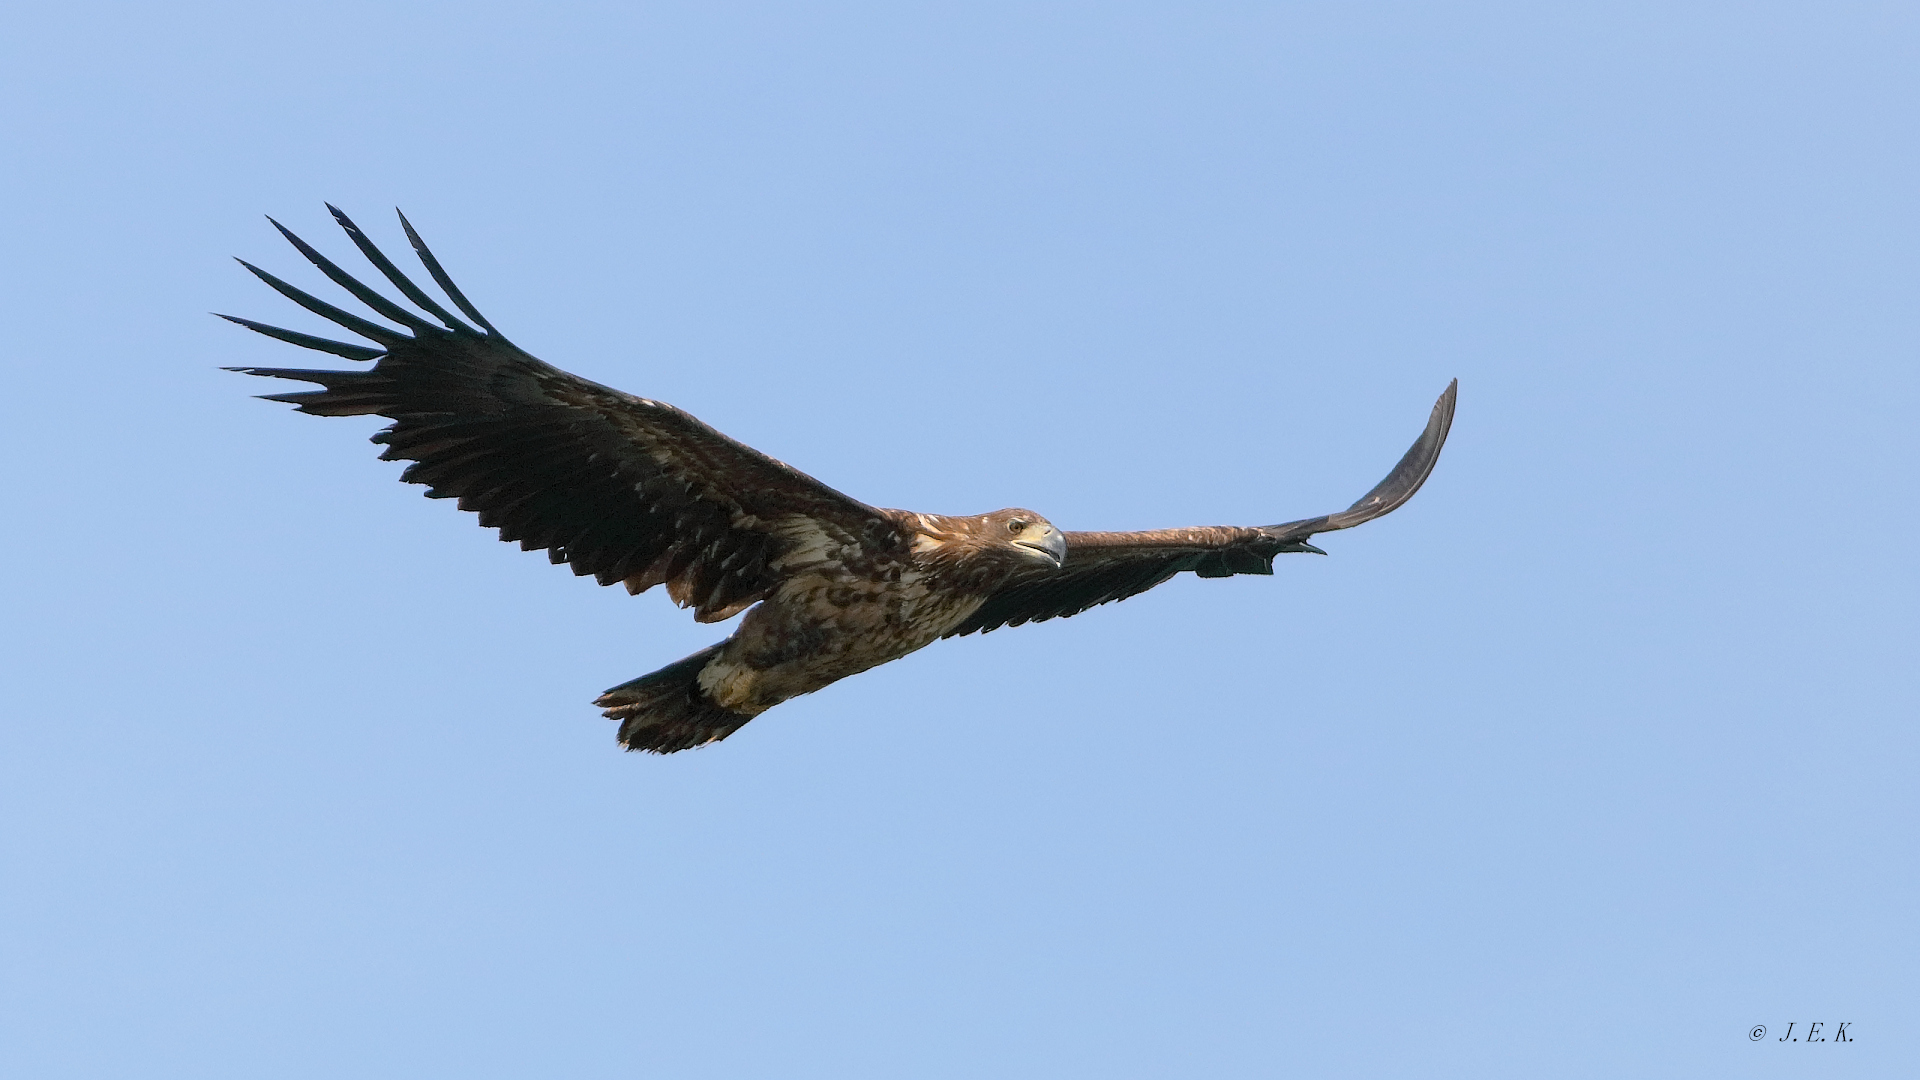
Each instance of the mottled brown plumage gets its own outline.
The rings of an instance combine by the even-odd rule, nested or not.
[[[772,706],[948,637],[1065,616],[1144,591],[1188,569],[1203,577],[1270,573],[1275,554],[1317,551],[1306,538],[1369,521],[1405,503],[1431,472],[1452,420],[1454,385],[1437,402],[1425,431],[1386,480],[1344,512],[1275,526],[1191,528],[1128,533],[1060,532],[1038,514],[1020,508],[958,518],[870,507],[724,435],[671,405],[621,393],[545,364],[506,340],[458,290],[403,216],[400,223],[425,268],[466,320],[456,316],[403,274],[343,213],[328,207],[360,251],[425,317],[363,285],[284,227],[274,226],[331,280],[404,331],[343,311],[243,262],[247,269],[287,298],[380,346],[372,349],[222,315],[268,337],[373,365],[367,372],[244,367],[235,371],[318,384],[322,390],[268,396],[317,415],[381,415],[394,422],[375,436],[385,459],[411,461],[401,479],[428,486],[428,497],[450,498],[526,550],[545,549],[553,562],[637,594],[658,585],[703,623],[747,613],[732,636],[679,662],[608,691],[598,699],[629,749],[666,753],[717,741]]]

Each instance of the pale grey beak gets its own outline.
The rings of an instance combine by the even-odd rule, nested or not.
[[[1067,544],[1063,533],[1049,525],[1044,534],[1037,537],[1029,535],[1015,542],[1015,545],[1032,551],[1044,557],[1056,568],[1063,566],[1067,551]]]

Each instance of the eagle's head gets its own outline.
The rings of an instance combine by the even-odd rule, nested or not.
[[[932,567],[998,581],[1015,572],[1056,570],[1063,565],[1067,552],[1065,536],[1040,514],[1021,508],[1012,508],[966,517],[924,514],[913,514],[917,528],[913,547],[916,557]]]
[[[1043,517],[1029,510],[1011,508],[980,516],[982,537],[990,543],[1001,545],[1017,557],[1055,569],[1064,565],[1067,549],[1064,534]]]

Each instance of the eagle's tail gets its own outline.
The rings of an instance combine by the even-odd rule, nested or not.
[[[661,669],[608,690],[594,702],[605,709],[605,716],[621,721],[617,739],[627,749],[665,754],[720,741],[753,718],[749,715],[728,709],[711,700],[697,682],[700,672],[726,643],[718,643]]]

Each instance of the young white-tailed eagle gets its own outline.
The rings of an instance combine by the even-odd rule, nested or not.
[[[459,291],[403,215],[400,223],[424,267],[467,321],[463,321],[401,272],[345,214],[328,207],[361,253],[419,311],[411,310],[358,281],[277,222],[273,224],[320,272],[401,330],[339,309],[243,261],[244,267],[288,299],[378,346],[345,343],[225,315],[236,324],[295,345],[374,365],[365,372],[248,367],[236,371],[320,385],[321,390],[267,396],[317,416],[380,415],[394,422],[374,436],[384,459],[411,461],[401,478],[470,510],[504,539],[636,594],[658,585],[703,623],[748,613],[732,636],[664,668],[613,688],[598,698],[627,749],[669,753],[721,740],[770,707],[949,637],[1066,616],[1141,593],[1187,570],[1204,577],[1270,573],[1277,553],[1320,552],[1307,538],[1371,521],[1406,503],[1432,471],[1454,415],[1456,384],[1439,396],[1423,433],[1384,481],[1345,511],[1278,525],[1201,527],[1134,532],[1061,532],[1037,512],[1014,508],[969,517],[873,508],[724,435],[671,405],[622,393],[550,366],[510,343]]]

